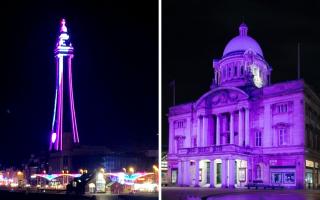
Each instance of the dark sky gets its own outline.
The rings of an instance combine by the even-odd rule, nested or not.
[[[319,71],[320,66],[318,62],[320,53],[320,1],[275,1],[265,0],[255,1],[251,0],[233,1],[228,0],[218,1],[198,1],[194,0],[184,1],[163,1],[163,24],[162,28],[163,32],[162,46],[163,54],[162,68],[163,94],[162,98],[163,106],[162,118],[163,140],[163,149],[167,150],[168,136],[168,121],[166,115],[168,111],[168,107],[172,105],[172,93],[168,85],[171,80],[176,80],[176,100],[177,104],[196,100],[203,94],[209,90],[213,75],[212,58],[221,58],[224,48],[230,39],[238,35],[238,28],[243,18],[249,29],[248,34],[258,41],[263,51],[265,59],[272,67],[272,83],[297,79],[297,42],[301,41],[301,77],[319,93],[320,85]]]
[[[157,149],[158,116],[157,112],[158,102],[158,10],[157,1],[57,1],[11,1],[7,3],[2,2],[0,7],[1,33],[1,70],[0,87],[1,91],[0,106],[0,163],[16,162],[29,157],[30,153],[35,153],[48,148],[53,112],[55,77],[54,48],[59,29],[61,17],[66,18],[68,28],[75,51],[75,56],[73,60],[73,79],[75,106],[80,140],[80,144],[97,145],[102,145],[112,148],[121,148],[134,150],[150,148]]]

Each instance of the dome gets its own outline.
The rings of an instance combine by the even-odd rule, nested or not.
[[[225,56],[230,53],[238,51],[245,51],[249,49],[253,50],[255,52],[261,56],[263,56],[263,53],[260,46],[254,39],[247,35],[248,27],[245,25],[247,24],[242,23],[239,28],[239,35],[235,37],[231,40],[229,42],[226,46],[223,53],[223,56]]]

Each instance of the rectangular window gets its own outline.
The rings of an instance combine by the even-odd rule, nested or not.
[[[281,128],[278,130],[279,134],[279,145],[288,145],[289,143],[289,139],[288,130],[285,128]]]
[[[283,104],[278,104],[276,107],[276,113],[284,113],[288,112],[288,104],[286,103],[281,103]]]
[[[262,146],[262,136],[261,131],[256,131],[255,134],[255,146],[259,147]]]
[[[217,171],[216,182],[217,184],[221,184],[221,163],[217,163],[217,167],[216,171],[217,169],[216,173]]]
[[[178,120],[180,121],[175,121],[175,129],[184,128],[185,128],[185,120]]]
[[[178,174],[177,169],[172,169],[171,177],[171,181],[173,184],[177,183],[177,179],[178,175],[177,172]]]
[[[210,182],[210,162],[206,162],[206,172],[207,170],[206,177],[206,183],[209,184]]]
[[[289,172],[291,173],[284,173],[283,176],[283,182],[286,184],[294,184],[295,182],[295,173],[293,172]]]
[[[271,180],[272,184],[278,184],[282,183],[282,178],[281,173],[272,173],[271,176]]]

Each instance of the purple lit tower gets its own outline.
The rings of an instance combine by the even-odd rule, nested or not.
[[[263,52],[258,42],[248,35],[248,28],[244,23],[239,26],[239,34],[230,40],[224,50],[221,58],[213,60],[213,70],[214,78],[210,89],[195,101],[173,106],[169,110],[169,135],[168,164],[168,177],[171,184],[194,187],[217,187],[240,188],[249,183],[259,181],[271,185],[279,185],[290,188],[320,188],[320,97],[302,80],[294,80],[272,84],[270,80],[272,69],[264,57]]]
[[[63,150],[63,146],[64,122],[64,108],[63,110],[64,105],[69,105],[71,116],[71,126],[73,138],[73,142],[77,144],[79,141],[74,103],[73,91],[72,78],[72,60],[74,56],[73,53],[74,48],[72,46],[68,33],[65,19],[61,19],[60,34],[59,35],[54,53],[55,53],[56,67],[56,84],[55,97],[53,118],[51,135],[50,144],[50,150],[61,151]],[[64,93],[65,91],[69,99],[65,99],[69,104],[64,103]],[[63,82],[68,81],[65,83]]]

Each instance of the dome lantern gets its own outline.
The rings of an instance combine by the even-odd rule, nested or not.
[[[248,28],[246,24],[244,23],[242,23],[239,28],[239,35],[242,36],[247,36]]]

